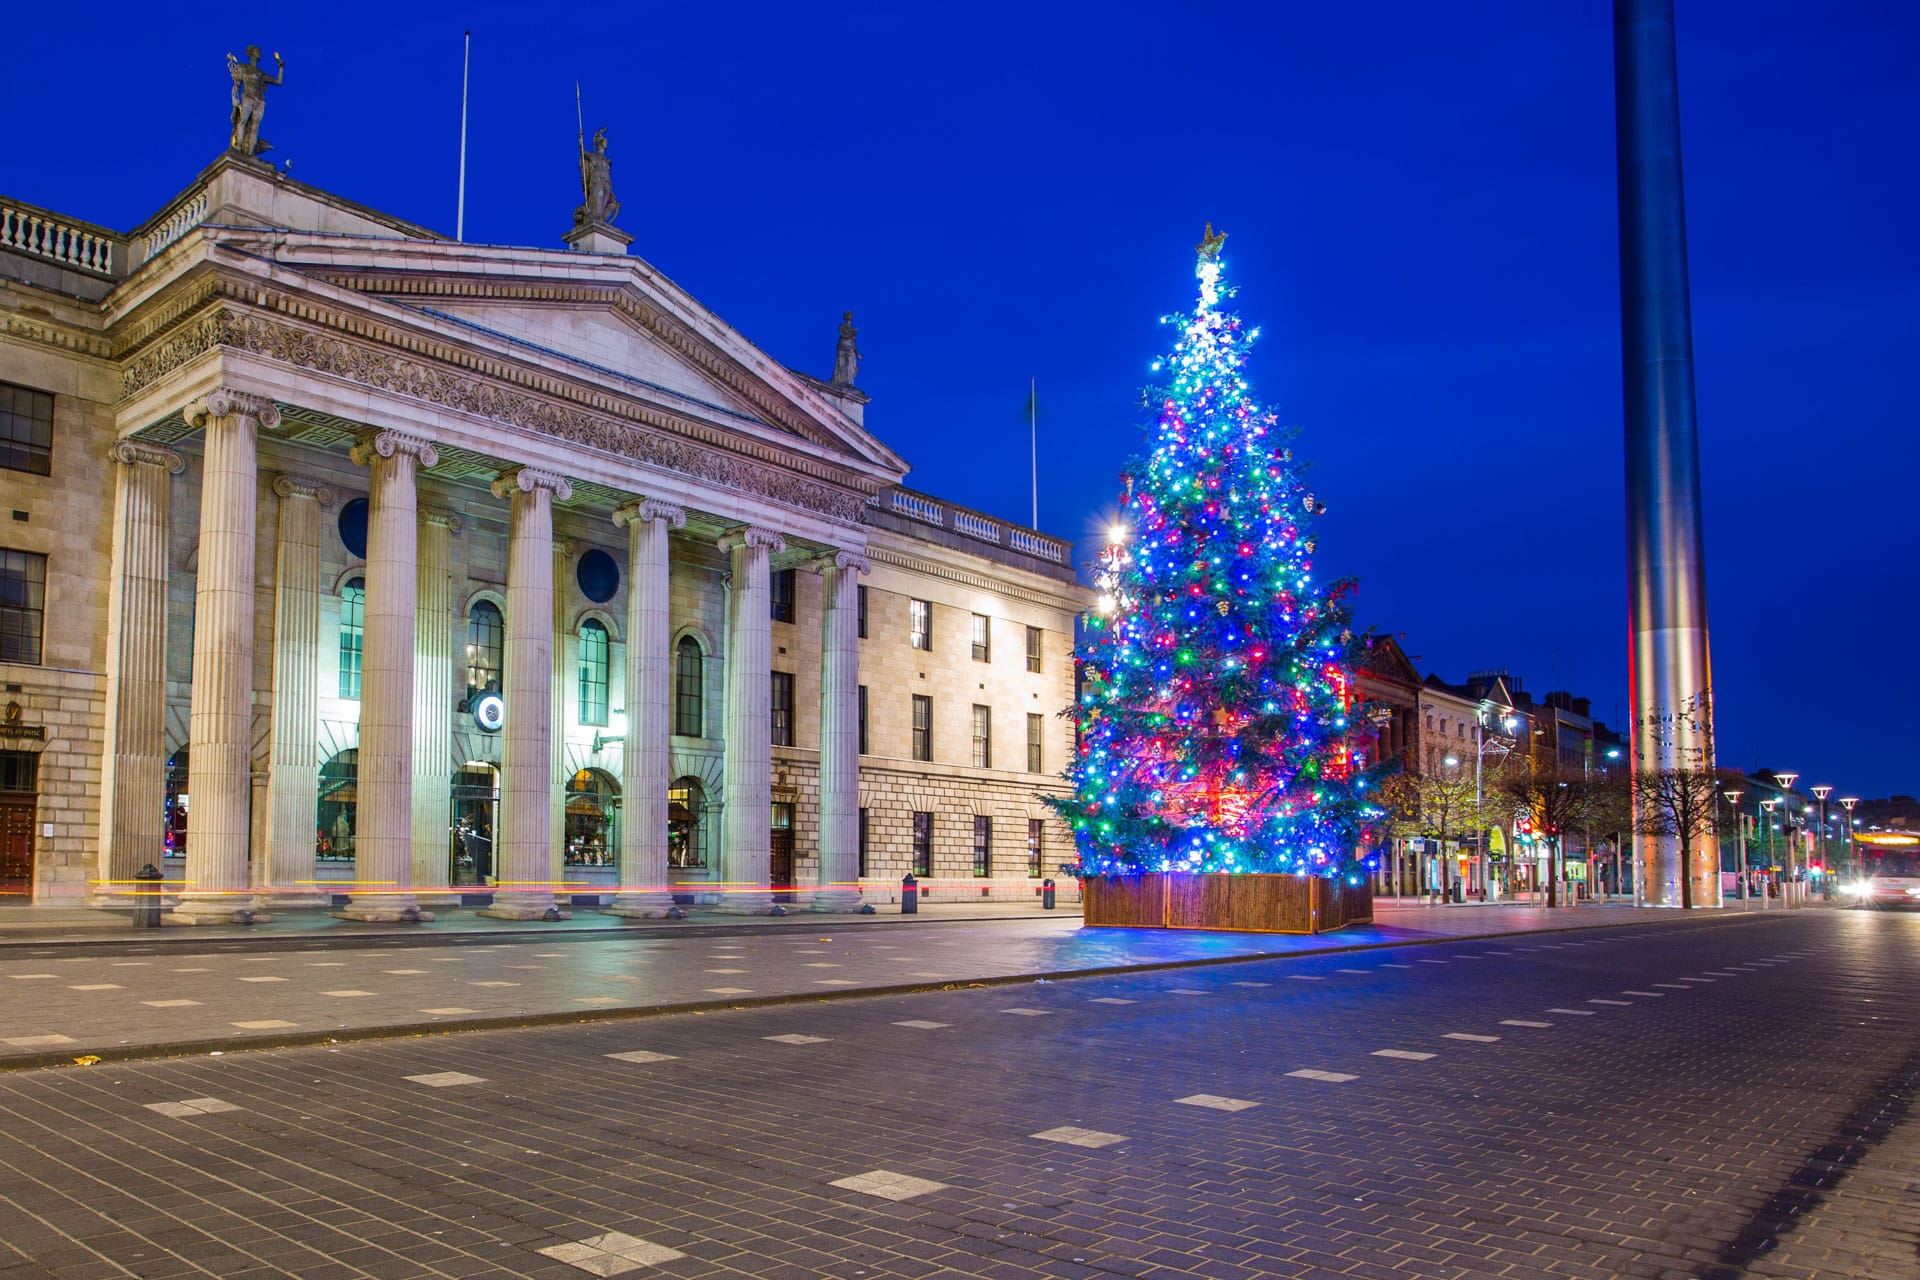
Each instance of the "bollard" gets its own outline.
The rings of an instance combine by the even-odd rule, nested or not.
[[[902,883],[901,914],[914,914],[918,912],[917,889],[918,882],[913,873],[909,872],[904,877]]]
[[[1050,878],[1042,880],[1041,893],[1041,904],[1043,910],[1056,910],[1056,889],[1055,882]]]
[[[162,872],[150,863],[145,865],[135,874],[136,892],[133,920],[133,928],[160,928]]]

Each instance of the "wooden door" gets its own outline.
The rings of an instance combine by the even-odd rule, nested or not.
[[[794,840],[792,828],[775,828],[770,833],[770,882],[776,895],[783,898],[791,895],[793,887]]]
[[[36,811],[36,797],[29,795],[2,795],[0,799],[0,901],[18,901],[31,897],[34,865],[34,822]]]

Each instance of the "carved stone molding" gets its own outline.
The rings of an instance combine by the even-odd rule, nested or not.
[[[164,466],[172,476],[182,474],[186,465],[184,457],[173,450],[136,440],[123,440],[116,443],[109,448],[109,457],[124,465],[145,465]]]
[[[201,427],[209,417],[245,416],[251,418],[259,427],[270,430],[280,426],[281,413],[271,401],[254,395],[225,388],[218,388],[188,405],[182,413],[190,426]]]
[[[215,347],[228,347],[296,367],[329,374],[391,393],[510,425],[856,524],[863,518],[865,495],[675,435],[670,426],[638,426],[518,388],[503,379],[467,376],[446,363],[428,363],[391,350],[355,343],[220,307],[186,324],[124,365],[122,394],[131,396]]]
[[[502,473],[489,487],[496,498],[507,499],[515,492],[533,493],[537,489],[547,489],[552,495],[554,501],[565,501],[571,497],[571,484],[566,478],[556,473],[522,465]]]
[[[846,550],[836,550],[829,552],[825,552],[807,562],[805,567],[814,572],[824,572],[828,567],[844,571],[850,570],[859,575],[869,575],[871,571],[871,563],[867,556],[863,553]]]
[[[755,526],[748,526],[730,532],[722,536],[717,543],[721,551],[730,553],[738,546],[763,547],[773,554],[784,552],[786,544],[784,536],[777,532]]]
[[[684,507],[649,498],[642,498],[622,504],[612,512],[612,521],[619,528],[629,524],[665,520],[670,528],[683,528],[686,521],[686,512]]]
[[[315,500],[321,508],[326,509],[332,505],[334,495],[332,489],[322,480],[282,472],[274,479],[273,491],[283,499],[295,497],[309,498]]]
[[[383,430],[365,435],[350,451],[350,458],[357,466],[370,466],[374,457],[391,458],[400,453],[404,453],[415,458],[422,469],[433,468],[438,462],[438,454],[434,445],[423,438],[391,430]]]
[[[451,533],[458,534],[463,526],[463,518],[456,512],[446,508],[431,506],[419,506],[417,518],[428,523],[447,527]]]

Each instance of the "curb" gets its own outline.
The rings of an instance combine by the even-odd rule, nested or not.
[[[727,999],[636,1005],[610,1009],[500,1015],[427,1023],[412,1023],[243,1039],[211,1039],[95,1050],[76,1045],[63,1051],[0,1058],[0,1073],[76,1066],[78,1057],[98,1056],[100,1065],[115,1065],[171,1058],[279,1050],[448,1034],[605,1023],[684,1014],[764,1009],[784,1006],[948,991],[1210,967],[1266,961],[1619,928],[1734,927],[1793,917],[1794,913],[1756,913],[1741,916],[1624,923],[1561,924],[1548,927],[1444,937],[1371,941],[1299,951],[1281,951],[1140,963],[863,987],[846,991],[793,993],[743,1000]]]

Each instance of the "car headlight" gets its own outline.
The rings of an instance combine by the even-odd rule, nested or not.
[[[1855,881],[1843,886],[1843,892],[1851,895],[1860,896],[1871,892],[1872,886],[1871,881]]]

